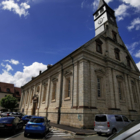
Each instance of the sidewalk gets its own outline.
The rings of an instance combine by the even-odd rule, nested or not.
[[[51,126],[56,128],[63,129],[63,130],[72,132],[76,134],[77,135],[96,135],[96,132],[92,129],[85,129],[77,128],[73,127],[60,124],[50,123]]]

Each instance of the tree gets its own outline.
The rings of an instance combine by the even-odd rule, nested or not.
[[[10,111],[13,111],[14,108],[18,107],[18,102],[16,98],[12,96],[8,95],[7,96],[1,99],[0,102],[1,107],[3,107],[7,109],[10,109]]]

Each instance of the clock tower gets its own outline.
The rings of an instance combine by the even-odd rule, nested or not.
[[[116,19],[115,15],[115,11],[110,8],[106,3],[104,0],[100,0],[99,5],[97,11],[93,14],[94,18],[95,26],[95,36],[96,36],[105,30],[106,27],[105,26],[106,23],[108,22],[112,24],[117,27]]]

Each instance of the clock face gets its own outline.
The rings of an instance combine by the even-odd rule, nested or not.
[[[101,24],[103,22],[104,16],[103,18],[101,18],[98,20],[98,24]]]

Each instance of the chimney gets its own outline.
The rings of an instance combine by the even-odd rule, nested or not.
[[[47,66],[48,70],[49,69],[53,66],[49,64]]]
[[[32,81],[34,78],[36,77],[32,77]]]
[[[39,75],[41,75],[41,73],[43,72],[39,71]]]

